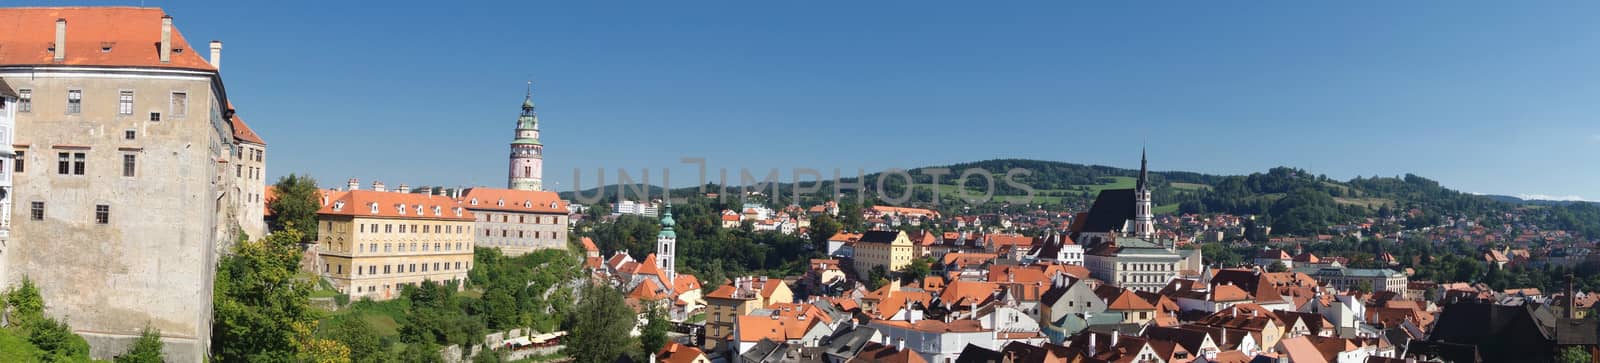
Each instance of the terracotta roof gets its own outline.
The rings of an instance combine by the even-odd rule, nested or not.
[[[318,211],[318,215],[339,215],[363,217],[450,220],[461,220],[472,221],[475,217],[473,213],[464,209],[455,201],[447,197],[413,193],[383,192],[360,190],[355,190],[342,193],[332,199]],[[376,212],[373,211],[372,205],[376,205]],[[422,207],[421,213],[416,209]]]
[[[960,332],[974,332],[989,331],[983,327],[979,321],[970,319],[954,320],[948,323],[937,320],[924,319],[913,322],[894,320],[875,320],[871,322],[874,324],[931,333]]]
[[[191,47],[176,26],[172,27],[172,53],[169,62],[161,63],[159,45],[161,37],[163,10],[159,8],[119,7],[27,7],[0,9],[0,48],[0,64],[17,65],[57,65],[166,68],[216,71],[200,54],[208,51]],[[66,43],[60,47],[65,53],[64,61],[54,62],[53,46],[57,19],[66,19]],[[111,50],[103,51],[109,45]]]
[[[586,251],[591,252],[598,252],[599,250],[597,246],[594,242],[590,237],[581,237],[580,241]]]
[[[696,348],[680,344],[674,341],[670,341],[657,354],[658,363],[693,363],[696,359],[704,357],[704,352]]]
[[[664,278],[666,276],[662,276],[662,272],[657,265],[658,262],[655,254],[653,253],[647,255],[644,259],[640,261],[637,270],[631,272],[634,274],[653,275]]]
[[[920,354],[916,354],[909,349],[901,350],[875,342],[869,342],[861,349],[856,356],[848,360],[849,363],[927,363]]]
[[[239,117],[236,111],[229,120],[232,125],[234,138],[240,141],[262,145],[266,145],[263,139],[254,131]],[[228,107],[232,108],[231,101]]]
[[[1132,311],[1157,310],[1155,306],[1139,296],[1131,290],[1124,289],[1107,285],[1103,285],[1095,290],[1095,293],[1103,299],[1107,300],[1106,305],[1106,310],[1111,311]]]
[[[702,283],[693,275],[685,274],[678,274],[673,282],[675,294],[682,294],[689,291],[703,287]]]
[[[488,210],[518,212],[553,213],[568,214],[567,204],[559,198],[557,193],[549,191],[533,191],[476,187],[467,189],[460,199],[461,205],[474,210]]]
[[[629,293],[628,297],[636,298],[645,301],[653,301],[665,299],[670,297],[670,292],[655,282],[655,279],[646,279],[633,290]]]
[[[987,282],[976,282],[972,281],[956,280],[948,284],[940,293],[940,301],[945,304],[965,305],[973,303],[983,302],[993,295],[998,288],[998,284]]]
[[[1030,246],[1033,242],[1033,238],[1017,234],[989,234],[987,236],[989,241],[993,246],[993,248],[999,248],[1003,246]]]

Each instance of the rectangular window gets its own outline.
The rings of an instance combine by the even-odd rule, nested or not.
[[[130,129],[124,131],[124,139],[127,140],[135,140],[136,138],[136,130]]]
[[[109,224],[109,205],[96,205],[95,210],[95,222],[98,224]]]
[[[76,175],[85,175],[86,157],[86,153],[80,153],[74,153],[73,174]]]
[[[31,112],[31,99],[32,89],[21,89],[17,92],[19,93],[18,108],[18,112]]]
[[[15,151],[14,170],[15,173],[20,174],[25,171],[25,167],[26,155],[24,151]]]
[[[391,273],[391,265],[384,265],[384,273],[387,274]]]
[[[45,209],[45,202],[36,201],[31,203],[30,216],[32,220],[39,221],[44,219]]]
[[[62,175],[66,175],[70,174],[70,170],[71,162],[70,157],[71,157],[70,153],[62,152],[58,154],[58,174]]]
[[[119,96],[118,105],[119,115],[131,115],[133,112],[133,103],[134,95],[133,91],[120,91]]]
[[[81,106],[82,90],[69,90],[68,93],[67,108],[66,112],[69,114],[77,114],[81,112]]]
[[[136,156],[132,154],[125,154],[123,157],[124,166],[123,164],[123,177],[134,177],[136,169]]]
[[[187,96],[186,92],[173,92],[171,95],[170,105],[171,109],[169,112],[173,118],[182,118],[186,116],[187,112]]]
[[[156,122],[162,121],[161,120],[161,113],[159,112],[151,112],[150,115],[149,121]]]
[[[368,271],[368,275],[372,275],[376,274],[376,266],[369,266]]]

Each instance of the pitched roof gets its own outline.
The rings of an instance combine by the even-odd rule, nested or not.
[[[241,119],[236,111],[230,119],[234,133],[233,134],[234,138],[240,141],[262,145],[266,144],[263,139]],[[231,101],[230,106],[231,109]]]
[[[594,242],[590,237],[581,237],[580,241],[586,251],[591,252],[598,252],[599,250],[597,246]]]
[[[628,295],[628,297],[636,298],[643,301],[653,301],[665,299],[670,297],[670,291],[657,284],[654,279],[646,279],[641,283],[632,291]]]
[[[1122,228],[1126,221],[1135,217],[1135,209],[1136,201],[1134,189],[1108,189],[1100,191],[1097,196],[1083,224],[1075,228],[1074,232],[1107,232]]]
[[[472,212],[462,209],[458,215],[456,211],[461,205],[448,197],[414,193],[383,192],[362,190],[354,190],[341,193],[333,198],[318,211],[318,215],[343,215],[348,216],[415,219],[471,221],[476,219]],[[376,204],[376,211],[371,207]],[[419,206],[423,209],[417,212]]]
[[[869,231],[862,234],[862,237],[857,241],[864,243],[892,243],[904,232],[900,231]]]
[[[557,193],[549,191],[535,191],[476,187],[467,189],[462,195],[460,201],[463,206],[475,210],[490,210],[516,212],[557,213],[564,214],[568,212],[566,202],[562,201]]]
[[[946,304],[950,304],[963,305],[985,301],[997,290],[999,284],[988,282],[980,282],[959,280],[955,280],[946,285],[940,294],[940,301]]]
[[[121,7],[24,7],[0,9],[0,64],[21,65],[56,65],[164,68],[215,71],[211,64],[201,57],[201,50],[191,47],[175,24],[172,28],[172,52],[169,62],[160,62],[160,44],[162,29],[162,17],[167,15],[161,8]],[[54,61],[55,32],[57,19],[64,19],[67,25],[66,44],[59,46],[65,52],[63,62]]]
[[[1111,311],[1131,311],[1156,310],[1156,306],[1139,296],[1131,290],[1124,289],[1107,285],[1103,285],[1096,289],[1096,294],[1102,298],[1108,300],[1106,304],[1106,310]]]
[[[909,349],[901,350],[875,342],[871,342],[866,344],[858,353],[855,357],[848,360],[848,362],[853,363],[926,363],[926,360],[922,358],[920,354],[916,354]]]
[[[674,341],[670,341],[657,354],[658,363],[692,363],[698,358],[704,357],[704,352],[696,348],[680,344]]]

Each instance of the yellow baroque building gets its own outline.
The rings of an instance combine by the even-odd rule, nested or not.
[[[450,198],[425,194],[359,190],[328,193],[318,214],[319,229],[315,267],[320,275],[332,281],[336,288],[354,299],[367,298],[385,300],[398,296],[403,286],[416,285],[424,281],[453,282],[459,286],[472,266],[474,254],[474,215]]]

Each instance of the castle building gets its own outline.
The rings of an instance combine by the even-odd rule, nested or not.
[[[449,197],[426,194],[384,190],[380,183],[375,182],[373,190],[351,190],[340,192],[326,192],[322,205],[318,212],[318,261],[314,267],[319,275],[332,280],[335,288],[355,299],[387,300],[398,296],[403,286],[429,281],[460,284],[471,270],[474,254],[474,214]]]
[[[489,188],[467,188],[458,201],[475,216],[477,245],[500,249],[503,254],[510,256],[520,256],[537,250],[554,248],[563,249],[568,245],[568,215],[567,203],[561,200],[556,192]]]
[[[239,208],[237,219],[239,226],[250,240],[262,239],[267,231],[265,217],[268,200],[265,195],[267,187],[265,173],[266,164],[265,160],[266,142],[246,124],[235,112],[230,119],[233,129],[233,138],[237,146],[234,150],[234,173],[235,183],[234,190],[231,194]],[[220,43],[213,42],[213,49],[220,52]]]
[[[517,190],[538,191],[543,190],[542,179],[542,145],[539,140],[539,122],[535,106],[531,98],[531,81],[528,92],[522,107],[522,111],[517,123],[515,140],[510,144],[511,151],[509,156],[510,162],[507,188]]]
[[[7,116],[0,124],[14,123],[15,129],[0,128],[0,160],[12,174],[9,198],[22,217],[11,220],[9,237],[0,248],[0,266],[9,285],[28,277],[39,286],[49,315],[63,320],[88,341],[93,358],[108,359],[127,350],[147,325],[162,331],[167,361],[204,362],[210,343],[213,279],[220,250],[232,245],[244,194],[260,192],[235,185],[241,145],[224,85],[214,62],[220,59],[220,44],[214,47],[210,61],[177,30],[171,17],[158,8],[118,7],[0,8],[0,22],[8,30],[0,33],[0,79],[7,87]]]

